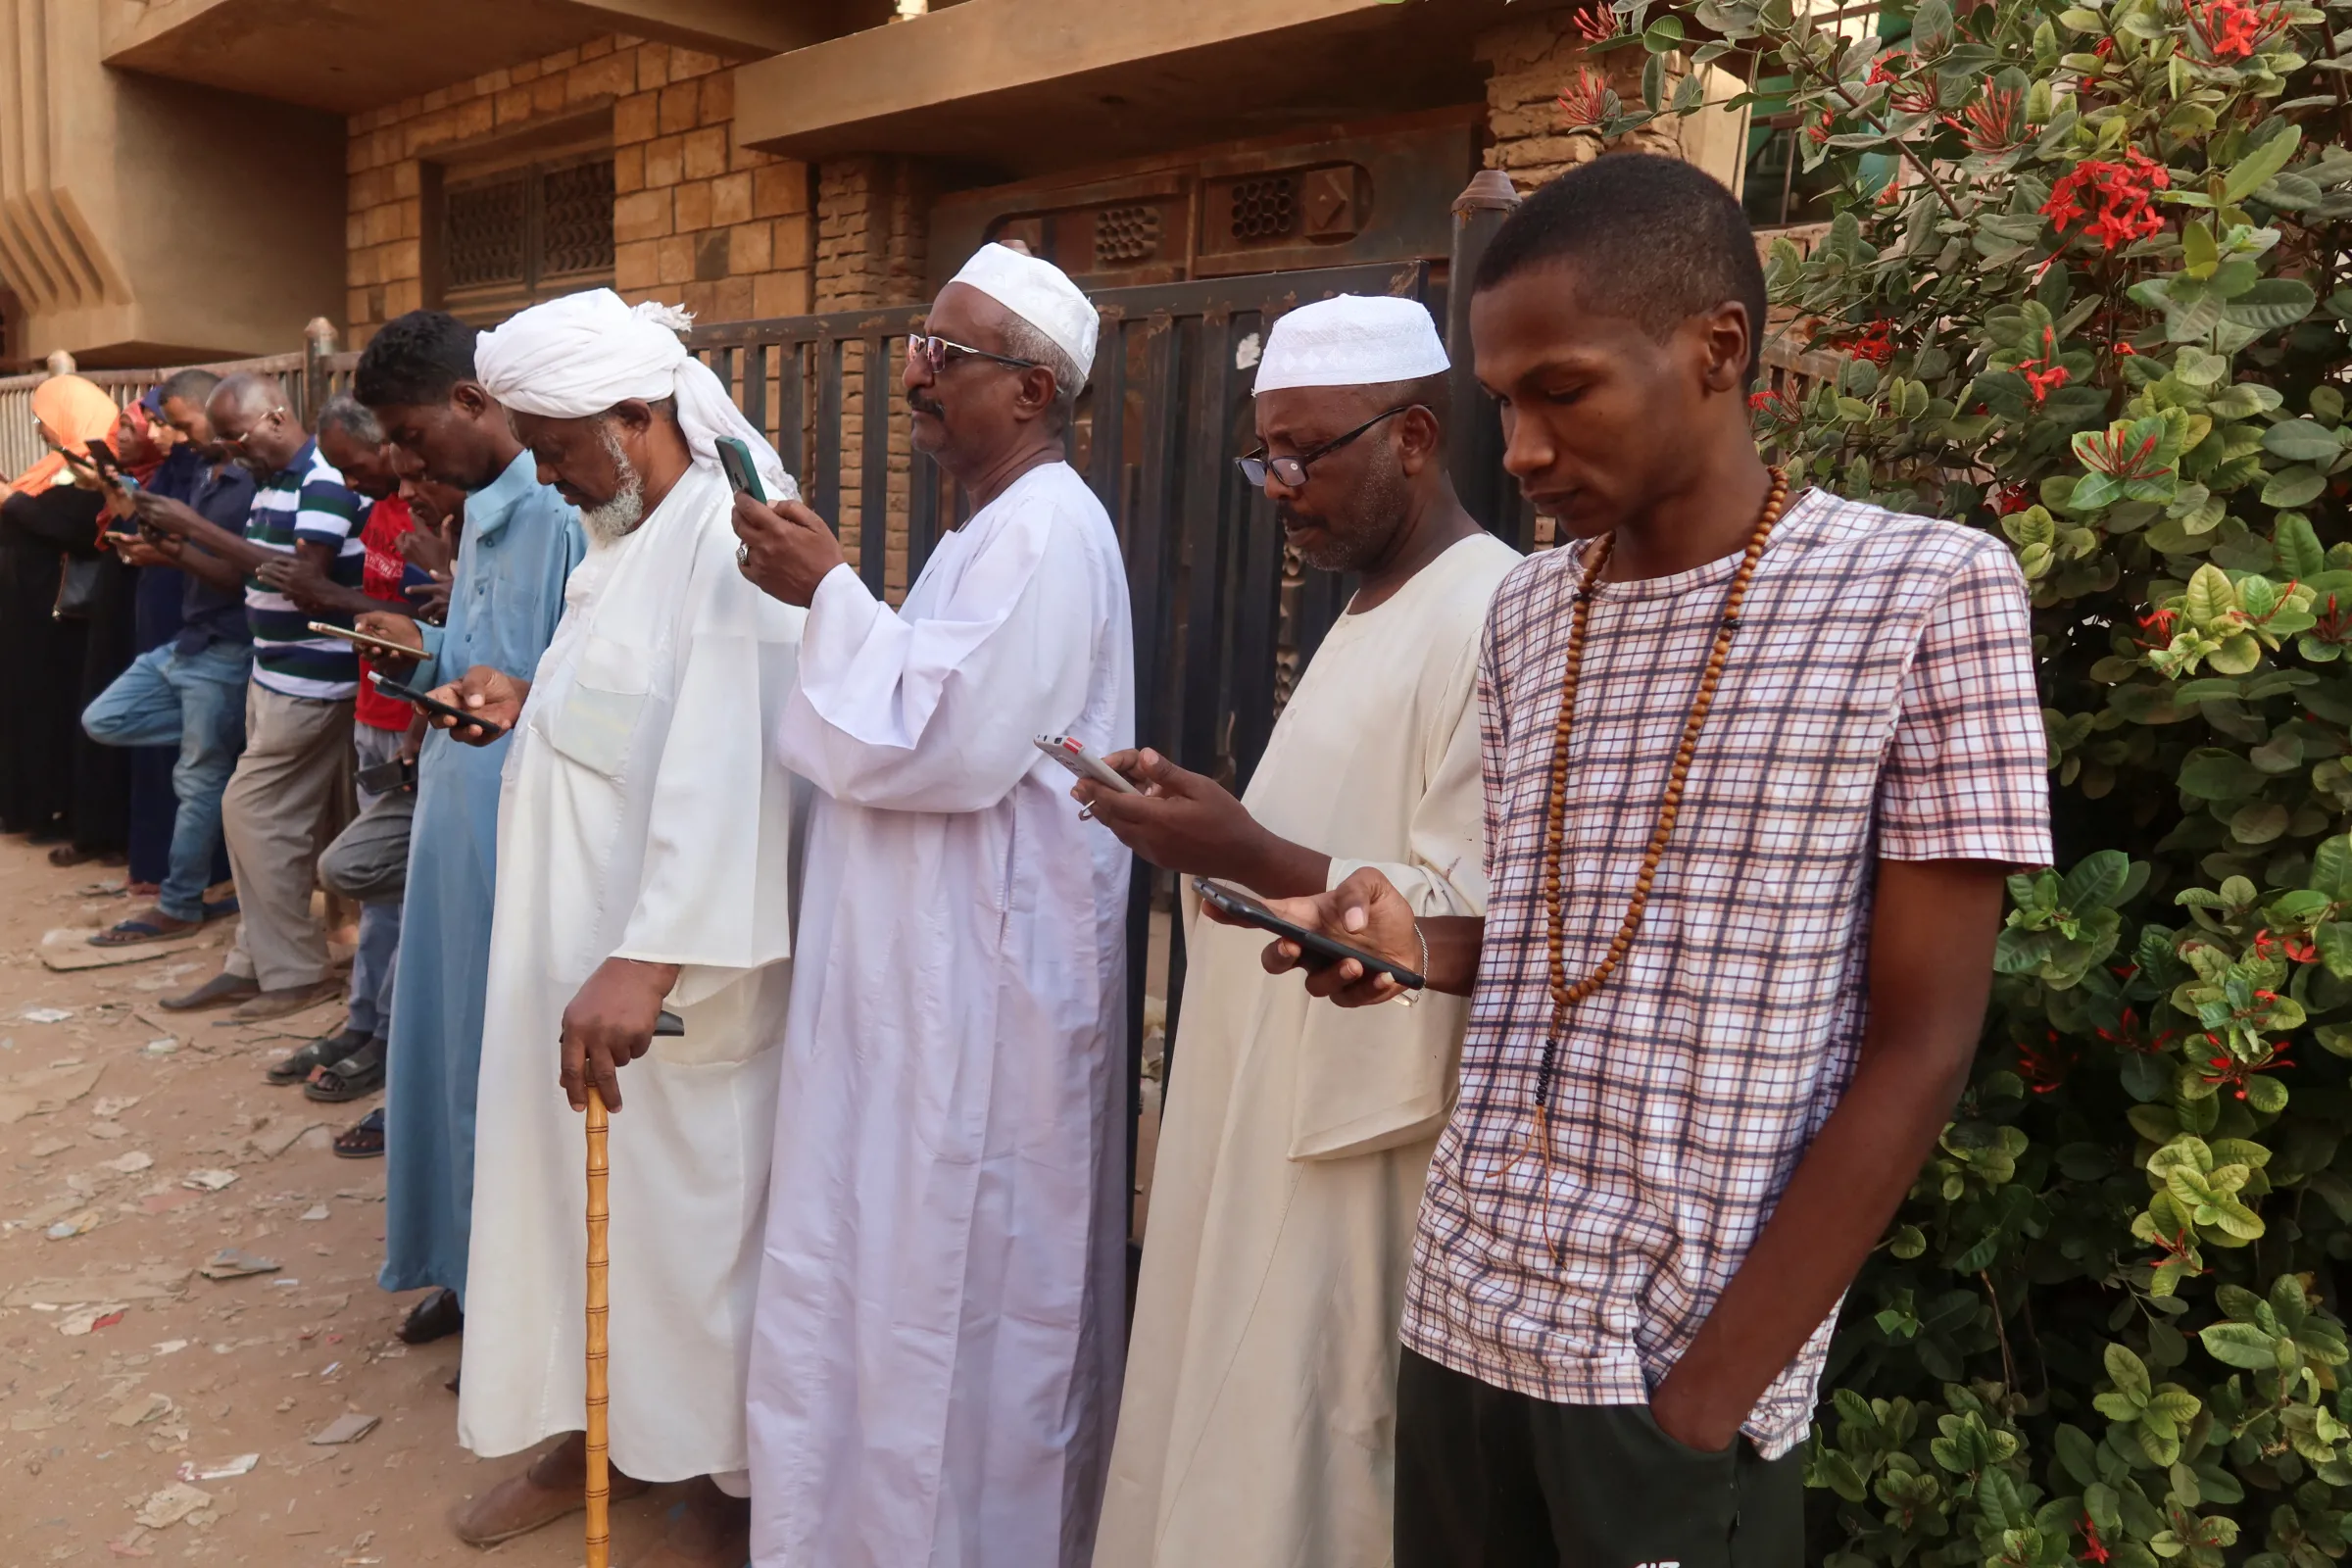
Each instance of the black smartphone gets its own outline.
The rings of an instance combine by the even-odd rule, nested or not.
[[[359,769],[355,776],[358,787],[372,795],[385,795],[406,789],[414,789],[416,780],[416,761],[405,758],[395,758],[386,761]]]
[[[1318,970],[1348,958],[1354,958],[1368,973],[1385,972],[1406,990],[1422,990],[1426,981],[1419,973],[1283,919],[1259,901],[1243,891],[1197,876],[1194,881],[1195,890],[1206,902],[1237,920],[1299,945],[1301,967]]]
[[[488,732],[493,738],[506,734],[506,727],[442,702],[399,682],[385,678],[380,672],[371,670],[368,676],[380,692],[397,700],[409,702],[430,713],[450,718],[457,722],[473,726]]]
[[[756,466],[748,444],[740,438],[722,436],[714,439],[715,452],[732,490],[747,494],[756,501],[763,502],[767,500],[758,475]]]
[[[680,1016],[666,1009],[661,1009],[653,1032],[655,1038],[671,1037],[682,1037],[685,1033],[684,1021]]]

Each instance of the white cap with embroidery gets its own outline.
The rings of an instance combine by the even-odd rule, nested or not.
[[[1092,368],[1100,323],[1095,307],[1065,273],[1052,264],[993,242],[979,249],[952,279],[989,296],[1034,326],[1071,356],[1084,374]],[[1080,389],[1060,389],[1073,395]]]
[[[1390,296],[1341,295],[1298,307],[1280,318],[1266,337],[1254,384],[1255,392],[1300,387],[1372,385],[1416,380],[1447,370],[1450,364],[1428,309],[1416,301]]]

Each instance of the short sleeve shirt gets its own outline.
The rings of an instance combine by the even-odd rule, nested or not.
[[[1537,1138],[1536,1090],[1551,1015],[1542,873],[1548,778],[1581,546],[1531,559],[1503,581],[1489,616],[1480,688],[1491,894],[1456,1110],[1437,1149],[1419,1223],[1401,1337],[1417,1352],[1491,1384],[1557,1403],[1642,1403],[1695,1335],[1846,1086],[1863,1032],[1872,867],[1877,859],[1978,859],[2039,866],[2050,859],[2046,760],[2024,578],[2001,541],[1969,528],[1840,501],[1815,490],[1790,504],[1758,566],[1644,918],[1620,970],[1568,1016],[1547,1094],[1548,1148]],[[1622,921],[1739,558],[1663,578],[1598,585],[1572,724],[1562,856],[1564,950],[1572,978],[1595,966]],[[1767,1456],[1788,1451],[1806,1431],[1835,1312],[1760,1398],[1744,1429]]]
[[[282,468],[260,482],[246,521],[245,536],[250,543],[282,554],[292,554],[298,543],[325,544],[335,551],[328,573],[335,582],[357,590],[362,584],[364,550],[359,527],[367,506],[310,441]],[[340,612],[308,612],[255,577],[246,581],[246,611],[255,648],[254,679],[267,688],[297,698],[347,702],[355,695],[358,675],[357,656],[351,644],[308,631],[311,619],[348,625],[351,616]]]
[[[361,535],[364,553],[363,592],[400,613],[415,616],[415,606],[403,590],[406,582],[430,580],[422,570],[412,565],[399,550],[398,541],[416,526],[408,501],[396,494],[376,501],[369,507]],[[363,655],[359,661],[360,678],[355,707],[355,721],[384,730],[407,731],[416,711],[410,704],[381,694],[367,681],[370,663]]]

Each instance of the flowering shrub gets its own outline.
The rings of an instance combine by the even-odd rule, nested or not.
[[[1897,508],[1967,520],[2008,539],[2032,589],[2061,868],[2015,877],[1986,1045],[1956,1117],[1846,1306],[1807,1468],[1820,1496],[1815,1557],[1837,1568],[1880,1563],[2326,1568],[2352,1535],[2352,1391],[2343,1322],[2352,1275],[2352,425],[2346,418],[2352,220],[2350,1],[2248,0],[1920,1],[1900,51],[1826,28],[1784,0],[1626,1],[1593,48],[1648,50],[1640,104],[1590,94],[1581,121],[1607,137],[1698,104],[1697,74],[1674,64],[1754,51],[1757,75],[1790,77],[1799,156],[1841,179],[1840,214],[1808,255],[1782,241],[1768,267],[1776,303],[1797,312],[1799,346],[1841,351],[1834,383],[1757,395],[1758,436],[1812,481]]]

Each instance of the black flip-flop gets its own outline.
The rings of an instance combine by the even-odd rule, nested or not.
[[[334,1138],[331,1151],[339,1157],[358,1159],[383,1156],[385,1150],[385,1110],[380,1106],[368,1112],[360,1122]]]
[[[88,939],[89,945],[104,948],[118,948],[172,939],[193,934],[201,929],[201,920],[166,929],[148,918],[132,917],[119,922],[105,931],[94,934]]]
[[[377,1038],[370,1040],[338,1060],[315,1069],[303,1087],[306,1098],[318,1102],[336,1103],[363,1098],[380,1088],[385,1080],[386,1041]]]
[[[313,1040],[270,1067],[265,1075],[270,1083],[286,1085],[307,1082],[317,1070],[337,1062],[365,1047],[368,1038],[366,1033],[347,1027],[334,1036]]]

